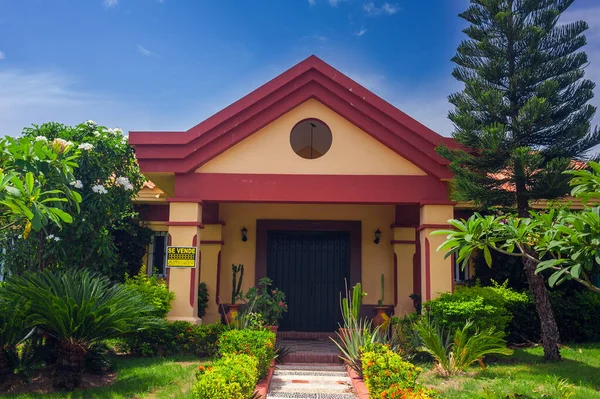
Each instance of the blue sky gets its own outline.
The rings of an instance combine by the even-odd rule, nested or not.
[[[68,0],[0,0],[0,133],[15,135],[26,125],[54,120],[70,124],[92,119],[108,126],[132,130],[184,130],[189,128],[310,55],[315,54],[442,135],[450,135],[452,128],[446,117],[448,109],[447,95],[461,88],[450,75],[453,64],[449,61],[462,37],[463,22],[456,15],[469,4],[466,0]],[[600,3],[596,0],[577,0],[564,20],[586,19],[591,26],[588,36],[589,76],[600,83]]]

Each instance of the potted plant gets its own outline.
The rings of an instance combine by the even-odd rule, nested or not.
[[[226,315],[226,320],[228,325],[234,324],[237,318],[239,310],[240,304],[236,304],[236,300],[243,298],[241,287],[243,279],[244,271],[244,265],[242,264],[236,265],[232,263],[232,293],[231,302],[228,306],[228,311]],[[239,280],[238,277],[238,272],[239,274]]]
[[[272,288],[272,279],[265,277],[260,279],[258,285],[250,289],[246,295],[245,299],[247,302],[254,303],[254,311],[260,314],[264,322],[265,326],[275,332],[277,332],[279,322],[283,316],[283,313],[287,311],[288,307],[285,301],[285,294],[277,288]]]
[[[375,308],[376,314],[373,318],[373,326],[379,326],[383,325],[385,327],[389,321],[389,317],[386,312],[387,306],[383,306],[384,296],[385,282],[384,278],[384,274],[381,274],[381,297],[378,301],[378,305]]]

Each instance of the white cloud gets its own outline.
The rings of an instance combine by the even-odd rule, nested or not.
[[[137,52],[145,56],[152,56],[156,55],[155,53],[151,51],[139,44],[137,46]]]
[[[334,7],[347,0],[328,0],[329,4]]]
[[[330,39],[328,37],[316,34],[312,34],[314,35],[309,35],[301,37],[300,40],[311,40],[321,42],[326,42]]]
[[[314,6],[316,4],[316,0],[308,0],[309,7],[310,6]]]
[[[6,57],[4,52],[0,51],[0,60],[4,60]]]
[[[185,130],[199,122],[195,119],[209,116],[198,111],[206,109],[208,105],[203,103],[201,107],[195,107],[193,112],[186,108],[175,112],[153,109],[151,105],[138,103],[130,100],[122,100],[122,93],[103,93],[86,91],[79,88],[81,83],[59,72],[53,71],[32,72],[21,70],[0,70],[0,136],[8,135],[17,136],[24,127],[54,121],[70,125],[78,124],[91,119],[109,127],[120,126],[124,131],[133,130]]]
[[[364,35],[367,31],[367,29],[361,27],[361,29],[353,34],[356,36],[360,36],[359,37]]]
[[[103,3],[106,8],[112,8],[117,6],[119,1],[120,0],[103,0]]]
[[[364,4],[363,8],[367,15],[374,16],[383,15],[381,14],[389,15],[393,15],[400,11],[400,6],[396,5],[385,2],[380,6],[382,7],[377,7],[374,2],[371,1]]]

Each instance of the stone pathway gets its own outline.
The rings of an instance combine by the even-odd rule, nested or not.
[[[267,399],[287,399],[291,398],[306,399],[353,399],[357,398],[352,389],[351,381],[344,366],[340,365],[313,364],[307,363],[285,363],[287,364],[277,366],[267,395]]]

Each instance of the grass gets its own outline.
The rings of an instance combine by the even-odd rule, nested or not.
[[[551,398],[562,399],[589,399],[600,398],[600,344],[590,344],[586,345],[575,345],[563,348],[561,352],[564,360],[556,363],[544,361],[542,348],[516,349],[514,355],[494,363],[487,364],[486,370],[482,370],[479,366],[469,369],[466,375],[447,379],[437,376],[431,369],[431,364],[421,366],[426,369],[420,378],[423,383],[439,390],[444,398],[451,399],[525,399]],[[573,396],[561,395],[561,391],[573,391]],[[572,384],[573,388],[565,387],[565,384]]]
[[[115,382],[109,386],[96,387],[85,390],[76,390],[70,393],[36,394],[0,395],[1,398],[27,399],[50,398],[54,399],[65,398],[73,399],[78,398],[106,398],[117,399],[144,398],[148,399],[161,398],[191,398],[191,391],[192,385],[195,380],[194,376],[197,366],[207,361],[191,356],[172,356],[168,358],[139,358],[117,357],[114,362],[114,368],[117,374]]]

